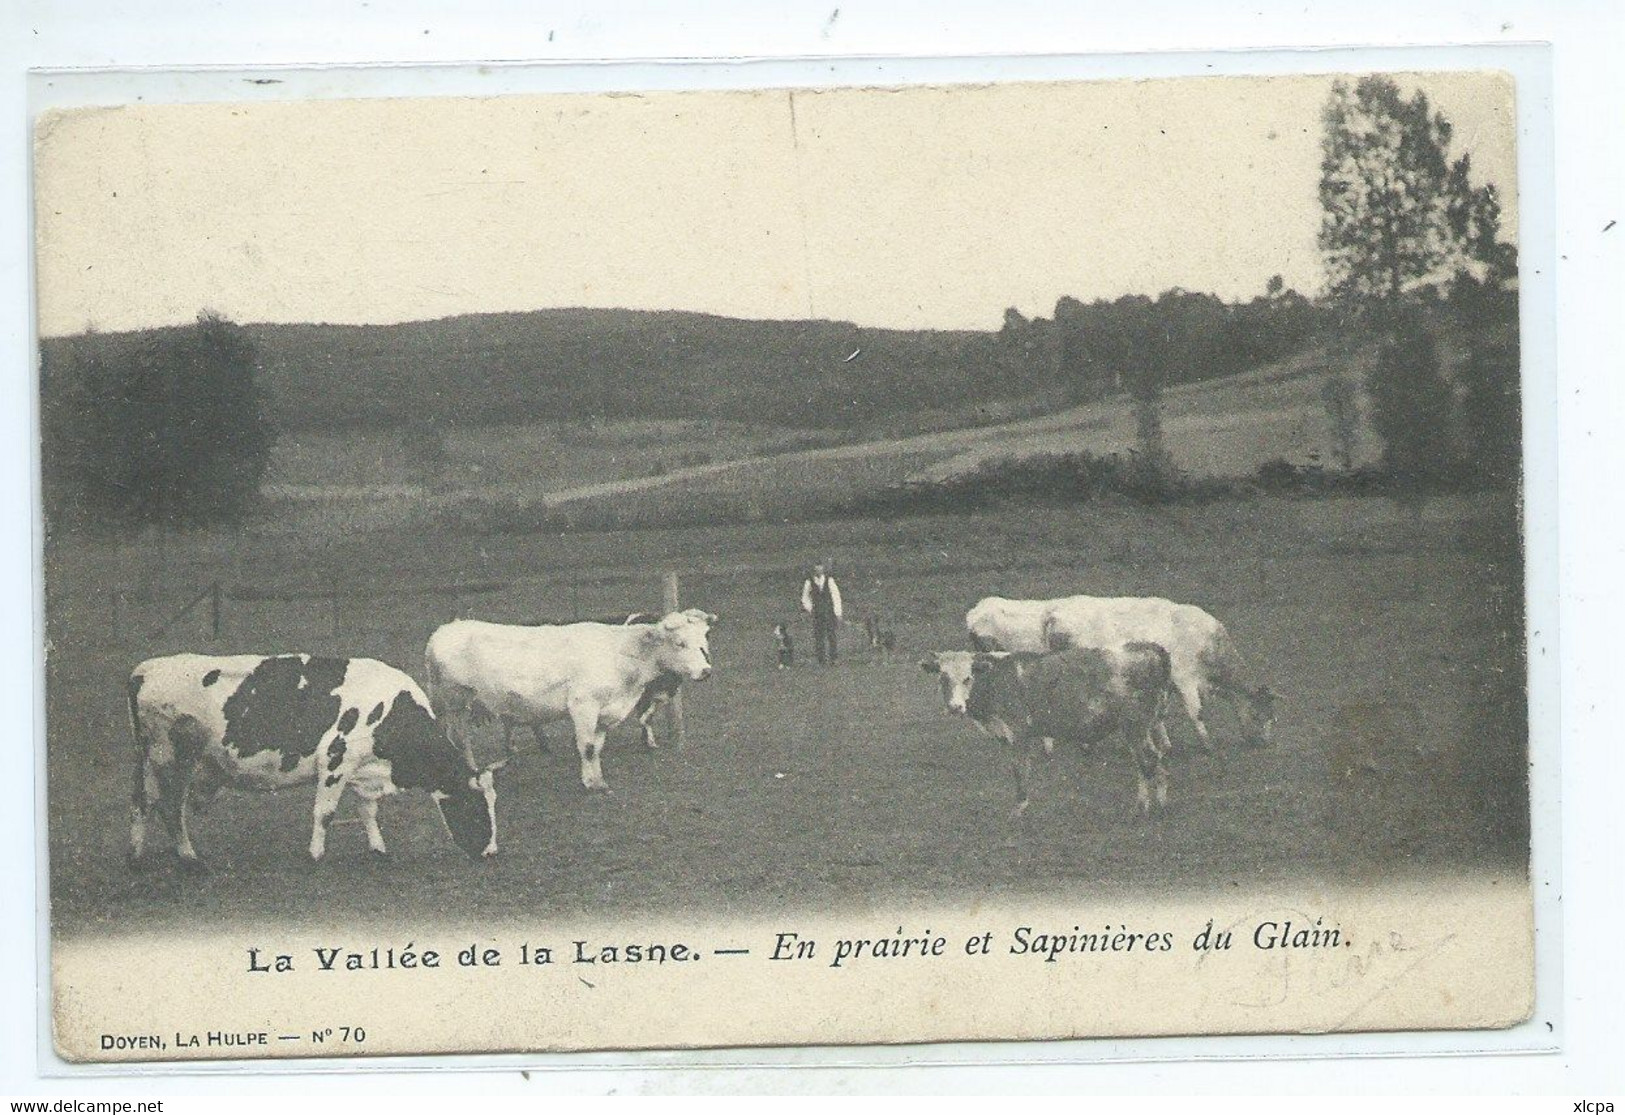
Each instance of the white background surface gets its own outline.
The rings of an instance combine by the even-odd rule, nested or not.
[[[162,1096],[251,1088],[260,1096],[311,1091],[361,1097],[410,1088],[425,1109],[435,1094],[489,1091],[795,1090],[1337,1092],[1512,1092],[1618,1096],[1625,1078],[1620,1068],[1622,881],[1619,811],[1622,696],[1611,632],[1623,629],[1616,579],[1625,534],[1615,476],[1621,475],[1621,260],[1625,210],[1625,170],[1621,157],[1625,23],[1614,4],[1486,4],[1474,13],[1386,1],[1303,10],[1294,5],[1104,5],[1065,10],[1053,3],[695,4],[660,11],[632,4],[414,4],[147,2],[27,3],[0,13],[0,173],[8,220],[0,221],[0,365],[12,404],[0,414],[0,514],[4,514],[4,669],[0,701],[13,712],[11,738],[0,751],[0,859],[7,868],[0,938],[0,1094]],[[683,1058],[652,1056],[635,1068],[484,1074],[295,1076],[38,1079],[36,931],[35,612],[32,451],[26,69],[42,67],[171,66],[451,61],[1014,54],[1517,42],[1553,42],[1557,191],[1556,398],[1527,398],[1526,407],[1555,407],[1561,492],[1557,533],[1561,643],[1563,986],[1561,1053],[1537,1055],[1355,1060],[1011,1065],[1008,1046],[975,1053],[996,1063],[965,1067],[770,1070],[679,1067]],[[1524,198],[1525,234],[1553,220]],[[1308,1057],[1318,1046],[1309,1039],[1275,1044]]]

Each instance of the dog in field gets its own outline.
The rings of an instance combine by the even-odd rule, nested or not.
[[[872,613],[866,617],[865,626],[868,644],[871,650],[883,654],[889,654],[896,650],[896,643],[895,632],[882,626],[877,616]]]
[[[794,644],[792,636],[786,624],[781,623],[774,626],[773,632],[776,648],[778,669],[784,669],[794,665]]]

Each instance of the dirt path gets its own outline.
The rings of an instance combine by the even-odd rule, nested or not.
[[[1132,443],[1133,417],[1127,400],[1116,398],[1070,408],[1053,414],[994,425],[740,459],[676,469],[664,474],[553,490],[543,496],[548,507],[586,500],[651,490],[759,467],[907,455],[934,455],[943,459],[915,476],[919,479],[936,479],[961,472],[989,458],[1063,452],[1079,448],[1078,433],[1099,431],[1088,447],[1096,453],[1122,452]],[[1222,379],[1177,386],[1164,392],[1165,407],[1174,412],[1164,423],[1178,458],[1182,444],[1198,443],[1207,435],[1244,436],[1278,431],[1280,426],[1303,426],[1314,419],[1300,406],[1260,406],[1259,394],[1269,395],[1271,387],[1302,395],[1303,381],[1316,378],[1318,368],[1283,369],[1271,367]],[[1272,455],[1289,455],[1295,445],[1269,446]],[[1226,459],[1230,454],[1204,453],[1201,458]]]

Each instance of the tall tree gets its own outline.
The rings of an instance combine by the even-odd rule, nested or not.
[[[1452,126],[1420,90],[1406,97],[1391,78],[1370,74],[1352,85],[1336,81],[1323,110],[1320,244],[1332,293],[1351,324],[1376,334],[1379,346],[1367,380],[1373,424],[1384,442],[1383,465],[1404,490],[1417,491],[1463,477],[1463,438],[1458,435],[1457,386],[1446,376],[1436,334],[1442,324],[1437,293],[1449,290],[1457,317],[1491,314],[1516,303],[1507,286],[1516,273],[1516,251],[1499,240],[1500,204],[1492,185],[1474,186],[1468,153],[1450,160]],[[1510,411],[1505,398],[1508,362],[1504,350],[1477,352],[1483,328],[1460,331],[1471,358],[1456,374],[1467,378],[1467,444],[1491,434],[1516,446],[1515,359],[1511,362],[1514,400]],[[1496,453],[1496,467],[1480,470],[1485,480],[1505,477],[1504,452]]]
[[[1473,187],[1468,155],[1449,162],[1452,126],[1420,90],[1407,98],[1391,78],[1368,74],[1351,86],[1336,81],[1323,111],[1324,130],[1319,194],[1323,213],[1319,240],[1334,295],[1393,299],[1418,286],[1445,281],[1476,264],[1487,266],[1503,252],[1498,247],[1499,205],[1492,187]]]
[[[1499,240],[1501,208],[1499,197],[1493,183],[1475,187],[1470,180],[1471,155],[1465,153],[1452,164],[1447,185],[1447,218],[1453,236],[1460,247],[1465,260],[1477,265],[1478,275],[1471,274],[1472,267],[1462,269],[1469,272],[1468,277],[1494,290],[1505,288],[1517,275],[1516,248]]]
[[[1459,463],[1452,390],[1442,373],[1438,342],[1421,311],[1412,306],[1398,306],[1385,309],[1380,343],[1367,385],[1372,407],[1372,422],[1384,443],[1382,460],[1385,470],[1404,492],[1420,492],[1451,480]]]
[[[255,504],[275,434],[266,416],[255,347],[243,328],[207,311],[191,327],[163,331],[105,357],[87,346],[60,365],[42,367],[42,408],[47,414],[44,453],[48,510],[57,520],[117,521],[178,526],[238,519]]]

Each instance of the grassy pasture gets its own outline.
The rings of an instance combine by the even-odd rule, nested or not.
[[[416,523],[477,530],[530,530],[553,522],[596,529],[659,525],[678,507],[687,522],[768,520],[836,514],[886,488],[964,474],[991,460],[1086,451],[1096,455],[1125,454],[1136,445],[1133,409],[1124,397],[1023,416],[1020,408],[958,414],[942,429],[928,412],[913,429],[809,430],[719,421],[618,421],[590,425],[546,423],[452,429],[445,437],[446,461],[429,477],[413,471],[397,430],[289,431],[279,440],[265,490],[274,517],[298,530],[316,533]],[[1224,378],[1170,387],[1162,405],[1168,446],[1178,467],[1197,478],[1250,476],[1266,461],[1282,458],[1296,464],[1333,460],[1334,435],[1320,394],[1330,374],[1363,378],[1363,358],[1336,359],[1318,350],[1291,361]],[[1357,464],[1375,460],[1379,445],[1363,424],[1354,449]]]
[[[852,439],[838,431],[803,430],[729,422],[673,419],[664,422],[627,420],[595,424],[537,423],[448,429],[445,435],[447,462],[428,486],[444,490],[489,489],[524,492],[639,477],[695,464],[788,452]],[[322,488],[423,483],[404,453],[400,430],[386,427],[340,431],[292,430],[282,433],[274,449],[268,485],[303,491]]]
[[[824,903],[862,909],[911,898],[1263,885],[1291,877],[1352,880],[1485,867],[1518,871],[1525,855],[1524,728],[1514,577],[1481,540],[1496,519],[1483,501],[1436,500],[1417,519],[1382,500],[1263,500],[1174,508],[1015,509],[974,516],[570,535],[355,532],[321,542],[268,531],[106,543],[66,537],[48,547],[48,773],[53,919],[60,932],[267,920],[316,926],[389,919],[750,911]],[[312,791],[222,795],[193,831],[211,873],[185,878],[167,864],[137,876],[124,867],[131,752],[122,681],[138,659],[177,650],[344,653],[379,657],[419,675],[425,637],[451,615],[518,620],[656,605],[661,571],[680,572],[685,600],[719,613],[713,679],[688,689],[688,747],[649,753],[624,729],[612,735],[605,769],[613,794],[587,795],[562,729],[499,776],[499,858],[472,865],[445,838],[425,797],[398,796],[380,809],[391,858],[374,863],[358,825],[335,826],[323,864],[305,863]],[[1283,695],[1277,748],[1177,758],[1169,815],[1149,825],[1135,819],[1130,765],[1113,747],[1086,756],[1065,748],[1038,768],[1033,809],[1013,826],[1007,758],[969,725],[949,717],[916,661],[924,651],[963,645],[963,611],[979,596],[1075,593],[1165,595],[1202,604],[1226,621],[1262,678]],[[800,569],[821,554],[833,557],[855,621],[874,609],[898,632],[898,654],[877,659],[849,626],[840,667],[809,666],[811,633],[797,617],[798,667],[774,670],[771,625],[793,616]],[[154,634],[188,596],[217,577],[228,589],[222,638],[209,638],[203,609]]]

